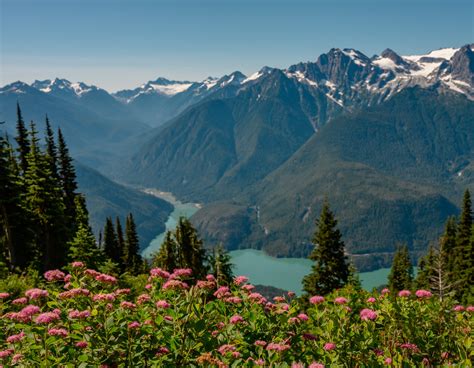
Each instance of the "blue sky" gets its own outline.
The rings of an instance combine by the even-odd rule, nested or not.
[[[210,75],[219,76],[237,70],[249,75],[263,66],[286,67],[300,61],[316,60],[317,56],[333,47],[353,47],[371,56],[389,47],[402,54],[416,54],[443,47],[458,46],[474,41],[474,8],[472,0],[314,0],[310,1],[230,0],[209,1],[201,0],[146,1],[139,0],[0,0],[1,7],[0,44],[1,85],[17,80],[30,81],[58,77],[95,84],[112,91],[136,86],[144,82],[161,76],[173,79],[201,80]]]

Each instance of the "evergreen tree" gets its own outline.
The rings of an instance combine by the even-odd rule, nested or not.
[[[416,279],[415,284],[418,289],[431,289],[431,281],[435,274],[436,273],[435,266],[438,257],[437,253],[432,245],[429,248],[428,252],[425,256],[420,258],[418,265],[418,271]]]
[[[464,192],[462,210],[457,230],[455,253],[455,263],[453,269],[453,277],[457,278],[459,282],[456,287],[457,291],[456,296],[459,300],[466,301],[472,297],[470,294],[471,287],[474,281],[474,255],[471,241],[473,221],[472,214],[472,203],[469,189]]]
[[[26,268],[32,257],[31,252],[31,241],[29,227],[27,221],[27,215],[21,204],[21,188],[19,184],[19,178],[17,174],[16,162],[13,157],[13,150],[6,138],[0,137],[0,224],[1,228],[0,237],[0,251],[6,266],[12,269],[16,267]]]
[[[117,238],[117,244],[120,251],[121,257],[121,264],[120,266],[122,267],[120,271],[123,272],[125,271],[126,263],[126,253],[125,242],[121,223],[119,217],[117,216],[116,218],[115,227]]]
[[[95,237],[89,224],[89,218],[84,196],[77,195],[75,199],[76,203],[76,218],[77,230],[74,237],[69,244],[69,252],[68,256],[71,261],[81,261],[89,268],[97,269],[104,264],[104,257],[102,251],[97,246]]]
[[[232,283],[233,277],[231,258],[229,254],[222,245],[220,245],[214,248],[210,256],[209,261],[211,268],[211,272],[215,277],[218,285],[228,285]]]
[[[456,262],[456,245],[457,239],[456,241],[457,228],[456,217],[452,216],[448,218],[446,223],[444,232],[440,240],[440,242],[447,258],[446,263],[446,271],[454,276],[454,270]]]
[[[107,217],[103,235],[103,249],[105,254],[111,261],[120,266],[122,265],[122,257],[121,250],[118,245],[118,241],[117,237],[111,217]]]
[[[126,226],[125,233],[126,237],[125,242],[125,257],[124,261],[126,270],[135,275],[141,272],[142,268],[142,258],[139,253],[139,241],[135,223],[131,212],[126,219]]]
[[[387,284],[392,292],[398,292],[405,289],[411,289],[413,285],[413,267],[410,261],[410,257],[408,247],[407,245],[403,245],[398,247],[393,260],[391,271],[388,278],[389,283]]]
[[[178,245],[171,231],[166,231],[165,238],[158,252],[153,255],[152,264],[155,267],[160,267],[170,272],[179,267],[178,262]]]
[[[31,121],[30,140],[30,149],[27,155],[27,169],[24,176],[25,190],[24,196],[26,205],[30,213],[36,224],[36,248],[37,254],[42,259],[38,259],[46,269],[60,267],[65,264],[67,251],[65,234],[64,213],[64,205],[60,187],[52,175],[47,157],[40,150],[38,144],[37,132],[34,123]]]
[[[205,265],[206,261],[206,253],[203,247],[203,241],[198,238],[197,230],[192,225],[189,220],[184,217],[180,217],[174,235],[176,241],[178,245],[179,264],[181,268],[191,268],[193,271],[193,278],[198,279],[205,277],[208,271],[208,267]]]
[[[19,158],[20,162],[20,166],[22,175],[24,175],[26,172],[28,164],[27,160],[27,156],[30,150],[30,146],[29,142],[28,131],[25,125],[22,115],[19,103],[17,101],[17,126],[16,124],[17,135],[15,139],[18,145]]]
[[[75,228],[74,222],[76,217],[75,210],[75,199],[77,186],[75,170],[72,161],[72,159],[69,154],[69,150],[62,134],[61,129],[58,129],[58,141],[59,163],[59,175],[61,180],[64,199],[66,220],[69,228],[74,234]]]
[[[46,151],[50,165],[50,170],[54,178],[58,179],[59,177],[57,165],[57,148],[55,143],[54,134],[49,122],[48,116],[46,114],[46,121],[45,119],[46,128],[46,132],[45,136],[46,142]]]
[[[309,295],[326,295],[334,290],[343,287],[347,282],[350,274],[347,259],[344,253],[344,244],[341,233],[337,227],[337,222],[331,210],[327,201],[325,201],[321,212],[320,219],[316,221],[316,230],[312,242],[314,245],[314,249],[309,257],[314,263],[312,267],[312,272],[303,279],[304,292]]]

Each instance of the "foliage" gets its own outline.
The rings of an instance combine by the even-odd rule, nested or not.
[[[312,268],[312,272],[304,278],[303,282],[305,293],[311,295],[318,294],[325,295],[336,289],[343,287],[347,282],[350,275],[349,265],[347,262],[347,258],[344,254],[344,244],[341,233],[337,227],[337,221],[330,209],[327,201],[325,201],[319,220],[316,222],[317,228],[312,241],[314,245],[314,249],[309,258],[315,262]]]
[[[394,292],[398,292],[402,290],[411,289],[413,285],[413,275],[414,273],[412,264],[410,258],[408,247],[407,245],[400,245],[397,249],[393,262],[391,270],[389,275],[388,280],[389,289]]]
[[[45,288],[27,290],[22,297],[0,293],[0,342],[0,363],[5,366],[68,367],[108,366],[113,367],[259,367],[378,367],[444,366],[453,365],[471,367],[472,351],[473,307],[454,306],[450,299],[440,301],[425,290],[417,290],[416,295],[390,296],[386,291],[370,293],[347,287],[325,297],[311,296],[308,309],[303,312],[297,300],[286,294],[269,301],[253,290],[244,277],[236,277],[231,287],[218,287],[213,276],[208,276],[190,288],[186,281],[193,276],[187,270],[180,269],[171,274],[161,269],[151,269],[148,283],[144,284],[146,276],[120,279],[85,268],[81,263],[72,263],[69,275],[55,269],[44,274],[47,281]],[[132,285],[133,290],[123,289],[123,285]]]

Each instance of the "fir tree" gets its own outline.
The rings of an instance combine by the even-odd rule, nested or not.
[[[418,271],[416,279],[415,284],[418,289],[431,289],[431,281],[435,274],[435,265],[437,261],[438,256],[432,244],[429,248],[428,252],[425,256],[420,258],[418,265]]]
[[[135,223],[131,212],[126,219],[125,240],[125,257],[124,261],[126,270],[135,275],[141,272],[142,268],[142,258],[139,253],[139,241]]]
[[[459,300],[466,301],[472,297],[470,294],[471,286],[474,281],[474,255],[471,241],[473,221],[472,214],[472,204],[469,189],[464,192],[462,210],[457,230],[455,253],[455,263],[453,269],[453,277],[457,278],[459,282],[456,287],[457,291],[456,296]]]
[[[105,254],[111,261],[120,266],[122,265],[122,256],[121,251],[118,245],[117,235],[115,231],[112,219],[108,217],[104,228],[103,239],[103,249]]]
[[[57,165],[57,148],[55,142],[53,130],[51,128],[49,120],[47,114],[45,121],[46,128],[46,132],[45,136],[46,142],[46,151],[50,165],[50,170],[54,178],[58,179],[59,177]]]
[[[350,274],[346,256],[344,254],[344,245],[340,231],[337,228],[337,221],[330,209],[328,202],[325,200],[319,220],[316,221],[316,231],[312,240],[314,245],[314,249],[309,257],[314,262],[311,273],[303,278],[304,291],[309,295],[325,295],[343,286],[347,283]]]
[[[178,247],[179,265],[183,268],[191,268],[193,271],[193,276],[196,280],[206,276],[208,268],[205,264],[206,262],[206,253],[203,247],[203,241],[198,238],[197,230],[192,225],[189,220],[184,217],[180,217],[174,235]]]
[[[16,128],[17,132],[15,139],[18,145],[19,158],[20,162],[20,166],[22,175],[26,174],[27,166],[28,168],[27,156],[30,150],[30,146],[28,134],[28,131],[25,125],[22,115],[19,103],[17,101],[17,124]]]
[[[31,121],[30,140],[30,149],[27,156],[27,169],[24,176],[25,190],[25,202],[30,213],[36,224],[36,234],[37,254],[41,256],[42,264],[46,269],[60,267],[65,264],[67,251],[65,244],[64,206],[60,188],[57,182],[52,175],[47,157],[40,150],[38,144],[37,132],[34,123]]]
[[[233,277],[231,258],[229,254],[222,245],[220,245],[214,248],[210,256],[209,261],[211,269],[211,273],[215,276],[218,285],[228,285],[232,283]]]
[[[62,134],[61,129],[58,129],[58,142],[59,164],[59,175],[61,180],[64,199],[66,220],[69,228],[74,234],[75,228],[74,221],[76,216],[75,211],[75,199],[77,186],[75,170],[72,161],[72,159],[69,154],[69,150]]]
[[[15,160],[13,156],[13,150],[6,139],[0,136],[0,227],[1,225],[0,240],[1,252],[6,266],[8,266],[10,270],[16,267],[25,268],[31,260],[31,234],[29,230],[29,225],[27,221],[27,216],[21,204],[21,189]]]
[[[456,245],[457,239],[456,241],[457,228],[456,217],[452,216],[448,218],[446,223],[444,232],[440,240],[440,244],[441,243],[447,258],[446,263],[446,271],[454,275],[454,270],[456,262]]]
[[[155,267],[160,267],[170,272],[179,267],[178,266],[178,245],[171,231],[167,231],[165,235],[165,239],[161,245],[159,251],[153,255],[152,264]]]
[[[97,246],[95,237],[89,224],[89,218],[84,196],[77,195],[75,199],[76,203],[76,218],[77,230],[74,237],[69,244],[69,252],[68,256],[70,261],[82,261],[88,268],[97,269],[104,264],[104,257],[102,251]]]
[[[121,272],[125,272],[126,258],[126,253],[125,242],[121,223],[119,218],[117,215],[115,223],[115,227],[117,238],[117,245],[120,251],[121,257],[121,265],[120,263],[121,268]]]
[[[387,284],[392,292],[398,292],[405,289],[411,289],[413,285],[413,267],[410,261],[410,257],[408,247],[407,245],[403,245],[398,247],[393,260],[391,271],[388,278],[389,283]]]

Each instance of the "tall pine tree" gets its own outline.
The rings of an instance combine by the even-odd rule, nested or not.
[[[15,139],[18,145],[19,158],[20,162],[21,174],[24,175],[28,167],[27,156],[30,150],[30,146],[28,132],[23,119],[21,109],[19,104],[17,101],[17,126],[16,124],[17,135]]]
[[[27,155],[27,169],[24,176],[25,190],[25,202],[30,213],[36,224],[36,248],[39,260],[45,269],[52,268],[57,268],[63,266],[66,261],[67,248],[66,243],[64,216],[64,206],[61,189],[58,185],[57,181],[53,178],[47,156],[41,152],[39,147],[36,128],[33,122],[31,122],[30,137],[30,149]]]
[[[213,249],[209,259],[209,263],[211,268],[211,272],[215,277],[219,286],[224,285],[228,285],[232,283],[233,277],[231,258],[229,254],[221,244]]]
[[[388,279],[388,285],[390,289],[394,292],[398,292],[405,289],[411,289],[413,285],[413,267],[410,260],[409,250],[407,245],[397,246],[397,248],[392,265],[392,267]]]
[[[122,226],[119,218],[117,215],[115,223],[115,227],[117,238],[117,245],[120,251],[121,257],[121,270],[119,271],[123,272],[125,271],[126,259],[125,253],[126,253],[124,236]]]
[[[125,269],[132,274],[136,275],[142,271],[143,260],[139,252],[140,251],[138,233],[137,235],[136,227],[133,216],[131,213],[127,217],[126,221],[125,236],[125,257],[124,259]]]
[[[58,179],[59,175],[57,165],[57,149],[54,136],[54,133],[52,129],[47,114],[45,120],[46,130],[45,134],[46,146],[46,151],[48,159],[50,166],[50,170],[54,178]]]
[[[304,292],[309,295],[325,295],[343,286],[347,283],[350,273],[347,258],[344,253],[344,244],[341,233],[337,227],[337,221],[334,215],[330,209],[329,204],[326,199],[323,205],[319,220],[316,221],[316,230],[312,242],[314,245],[314,249],[309,257],[314,263],[312,267],[312,272],[303,279]]]
[[[179,267],[178,260],[178,245],[171,231],[167,231],[164,240],[159,249],[153,256],[152,262],[153,266],[162,268],[170,272]]]
[[[113,262],[119,266],[119,268],[122,268],[123,263],[121,251],[119,247],[118,242],[117,235],[111,218],[107,217],[104,229],[103,238],[103,249],[106,256]]]
[[[21,199],[21,187],[19,184],[18,172],[12,149],[7,139],[0,136],[0,224],[1,228],[0,237],[0,250],[4,256],[4,260],[10,271],[16,267],[23,268],[27,267],[32,258],[31,249],[31,233],[27,219],[28,216],[22,206]]]
[[[470,291],[474,280],[474,255],[471,241],[473,221],[472,214],[472,205],[471,196],[469,190],[466,190],[464,194],[463,201],[462,210],[457,230],[455,253],[455,263],[453,269],[453,277],[457,278],[459,282],[456,287],[457,291],[455,296],[461,301],[471,300],[473,296]]]
[[[77,195],[75,199],[76,205],[76,218],[77,230],[74,237],[69,244],[69,252],[68,256],[70,261],[80,261],[90,268],[97,269],[102,266],[105,260],[102,252],[97,246],[95,237],[89,224],[89,218],[86,206],[85,199],[82,195]]]
[[[61,181],[64,200],[66,221],[69,229],[73,235],[76,229],[75,224],[76,213],[75,212],[75,199],[77,186],[75,170],[72,161],[72,159],[69,154],[69,150],[64,139],[61,129],[58,129],[58,146],[59,174]]]

